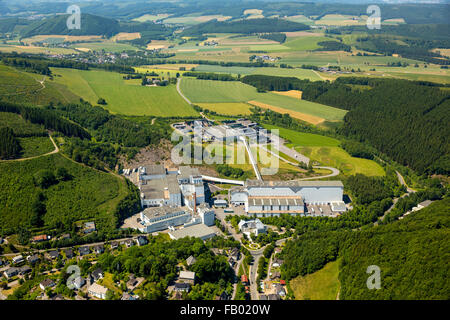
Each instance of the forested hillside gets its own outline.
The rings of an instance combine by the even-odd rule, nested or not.
[[[207,33],[240,33],[244,34],[261,33],[269,33],[285,31],[295,31],[308,30],[309,26],[299,23],[278,19],[272,19],[263,18],[259,19],[242,20],[227,22],[228,21],[220,22],[215,20],[191,27],[183,31],[182,36],[198,36]]]
[[[287,244],[283,252],[285,262],[282,267],[282,275],[287,279],[291,279],[297,276],[312,273],[320,269],[328,262],[341,258],[339,277],[341,288],[339,299],[450,299],[450,294],[447,273],[448,268],[450,247],[447,240],[450,235],[450,199],[446,198],[431,205],[427,208],[390,224],[358,231],[310,232]],[[366,283],[367,279],[370,275],[365,272],[370,265],[378,265],[381,270],[381,290],[368,290]]]
[[[85,13],[81,15],[81,25],[84,26],[80,29],[68,29],[66,22],[69,15],[59,15],[34,22],[24,28],[21,32],[21,37],[30,37],[36,35],[58,35],[62,34],[73,35],[100,35],[111,36],[119,32],[119,23],[115,20]]]

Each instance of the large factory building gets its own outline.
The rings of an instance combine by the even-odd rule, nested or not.
[[[333,215],[346,210],[343,201],[343,185],[341,181],[269,181],[247,180],[245,186],[236,188],[230,191],[230,202],[235,205],[244,205],[246,212],[250,215],[254,215],[259,217],[268,216],[278,216],[284,213],[294,215]]]

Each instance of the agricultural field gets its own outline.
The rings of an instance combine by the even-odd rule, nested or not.
[[[290,39],[284,43],[284,46],[288,47],[290,50],[295,51],[301,51],[314,50],[320,48],[320,44],[319,46],[317,42],[328,41],[331,39],[323,36],[305,36],[303,37],[298,37]]]
[[[226,67],[215,65],[200,65],[194,69],[195,71],[202,72],[225,73],[231,74],[236,76],[240,74],[241,76],[254,74],[263,75],[283,76],[287,77],[296,77],[300,79],[308,79],[314,81],[321,80],[320,76],[312,70],[296,68],[292,69],[272,67]]]
[[[164,19],[170,16],[169,14],[158,14],[154,15],[150,14],[146,14],[142,16],[134,19],[132,20],[140,22],[156,21]]]
[[[34,35],[36,36],[21,39],[21,42],[28,44],[31,44],[35,42],[52,43],[72,42],[77,41],[91,41],[95,40],[100,41],[102,37],[98,35],[85,36],[81,36],[59,35]]]
[[[254,87],[235,81],[224,81],[200,80],[189,78],[184,78],[181,83],[181,90],[186,97],[193,103],[230,103],[245,102],[253,105],[283,113],[290,113],[292,116],[311,123],[317,124],[326,120],[332,121],[341,120],[347,111],[295,98],[272,93],[258,93]]]
[[[385,173],[382,167],[374,161],[350,156],[346,151],[339,147],[319,146],[306,146],[304,147],[295,147],[296,150],[313,160],[318,162],[322,165],[338,168],[344,175],[353,175],[359,173],[369,176],[383,176]]]
[[[140,81],[132,80],[124,80],[122,75],[118,73],[96,70],[87,71],[83,70],[56,68],[52,68],[53,72],[58,75],[54,81],[67,86],[73,92],[93,104],[97,104],[99,98],[104,98],[108,104],[104,107],[114,113],[129,115],[174,116],[194,116],[198,114],[184,100],[178,93],[175,85],[171,85],[163,87],[146,87],[140,85]]]
[[[367,16],[353,16],[349,15],[333,14],[328,14],[324,16],[319,20],[315,20],[315,24],[319,25],[336,26],[347,26],[360,25],[364,25],[366,24]]]
[[[268,130],[277,129],[279,130],[279,133],[282,138],[289,141],[291,143],[287,146],[320,146],[335,147],[340,145],[340,141],[336,139],[329,137],[316,134],[301,132],[283,128],[276,126],[265,124],[263,124],[263,127]]]
[[[204,109],[206,109],[217,112],[218,114],[227,115],[249,115],[251,114],[250,109],[252,106],[246,103],[198,103],[198,105]]]
[[[339,286],[340,286],[338,277],[339,273],[339,261],[328,262],[321,270],[305,276],[300,276],[289,281],[289,283],[296,300],[336,300],[339,290]]]
[[[60,48],[42,47],[34,46],[12,45],[0,44],[0,52],[10,53],[15,52],[19,53],[42,54],[50,55],[51,54],[75,54],[79,53],[76,50],[67,48]]]
[[[36,158],[32,160],[7,162],[0,163],[0,186],[3,191],[0,195],[0,225],[6,229],[29,224],[32,215],[34,202],[40,192],[44,195],[46,210],[43,220],[47,228],[54,228],[58,223],[69,224],[78,220],[91,218],[113,220],[112,211],[118,203],[127,193],[124,181],[110,174],[98,171],[71,161],[59,154]],[[61,167],[65,167],[73,178],[66,181],[61,181],[45,189],[41,190],[35,186],[34,175],[43,170],[55,170]]]
[[[141,34],[138,32],[130,33],[122,32],[117,34],[110,39],[113,41],[119,41],[132,40],[141,38]]]

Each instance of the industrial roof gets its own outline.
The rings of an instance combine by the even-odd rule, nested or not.
[[[180,173],[180,177],[186,179],[190,178],[192,176],[199,176],[201,175],[198,169],[199,168],[193,168],[189,166],[180,166],[179,169]]]
[[[205,237],[209,235],[215,234],[214,230],[211,228],[203,224],[198,224],[191,226],[180,229],[179,230],[171,231],[169,233],[173,238],[178,239],[189,236],[192,237],[198,237],[200,238]]]
[[[165,216],[166,215],[177,212],[186,212],[184,208],[177,207],[163,206],[161,207],[153,207],[147,208],[143,211],[143,215],[150,219],[157,217]]]
[[[247,180],[246,183],[247,187],[343,187],[343,183],[337,180],[327,181],[314,181],[308,180],[300,181],[302,180],[290,181],[269,181],[251,180]]]
[[[160,164],[158,165],[150,165],[145,167],[145,174],[148,175],[162,175],[166,174],[166,171],[164,165]]]
[[[160,199],[167,198],[164,193],[165,189],[171,194],[176,194],[181,192],[176,177],[172,175],[170,175],[161,179],[147,180],[141,182],[140,190],[144,195],[144,199]]]
[[[249,197],[248,200],[249,206],[267,206],[271,205],[280,206],[303,206],[304,204],[303,199],[302,201],[301,197],[295,198],[289,198],[279,197],[275,198],[265,197]]]

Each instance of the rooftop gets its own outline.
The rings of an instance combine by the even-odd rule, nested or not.
[[[304,204],[303,200],[299,197],[250,197],[248,198],[249,206],[263,206],[263,205],[267,206],[271,205],[280,206],[303,206]]]
[[[150,219],[157,217],[161,217],[172,213],[179,212],[185,212],[187,211],[183,208],[177,207],[164,206],[160,207],[153,207],[147,208],[143,211],[143,215]]]
[[[171,231],[169,233],[173,238],[178,239],[189,236],[192,237],[197,237],[202,238],[215,233],[213,229],[203,224],[197,224],[192,226],[191,226],[180,229],[179,230]]]
[[[195,272],[187,271],[180,271],[180,273],[179,278],[182,279],[189,279],[194,280],[195,278]]]
[[[175,176],[170,176],[170,175],[161,179],[149,180],[141,182],[140,189],[144,195],[144,199],[168,199],[170,195],[166,195],[166,190],[170,194],[176,194],[181,192],[179,187],[178,182]]]
[[[300,180],[294,181],[269,181],[251,180],[247,180],[246,183],[247,187],[343,187],[343,183],[337,180],[331,181],[313,181],[309,180],[299,181]]]
[[[199,172],[198,168],[193,168],[189,166],[180,166],[179,170],[180,172],[180,177],[183,178],[187,179],[191,177],[192,176],[201,176],[200,172]]]
[[[166,171],[164,165],[160,164],[158,165],[154,165],[146,166],[145,169],[145,174],[148,175],[165,175],[166,173]]]

